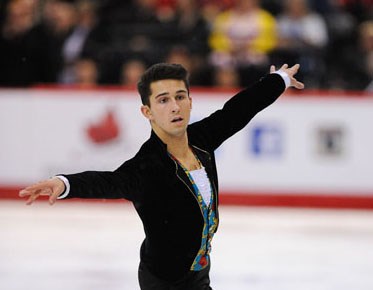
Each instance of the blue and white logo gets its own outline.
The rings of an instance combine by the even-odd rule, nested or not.
[[[264,156],[273,157],[278,157],[282,156],[283,152],[284,135],[282,129],[279,125],[271,123],[265,124],[254,124],[250,133],[251,137],[251,150],[252,154],[258,157]]]

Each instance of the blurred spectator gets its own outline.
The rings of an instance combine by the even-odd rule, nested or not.
[[[308,3],[310,8],[316,12],[324,16],[330,14],[333,10],[333,6],[335,6],[335,1],[337,0],[309,0]]]
[[[99,23],[90,36],[84,49],[84,54],[98,60],[100,64],[101,78],[101,82],[106,84],[117,83],[120,78],[123,63],[130,59],[139,59],[148,65],[159,61],[164,58],[165,54],[174,34],[168,30],[167,22],[161,22],[165,19],[158,18],[158,5],[157,0],[134,0],[130,1],[112,0],[108,0],[102,3],[98,12]]]
[[[213,23],[218,14],[223,11],[229,9],[233,7],[236,0],[199,0],[199,2],[201,6],[201,12],[203,16],[208,23]]]
[[[362,50],[364,54],[369,53],[367,54],[372,54],[373,52],[373,20],[369,20],[364,22],[359,25],[359,34],[360,38],[358,43]],[[367,63],[370,70],[371,72],[373,69],[373,63],[371,62]]]
[[[325,49],[328,43],[328,33],[327,26],[322,16],[311,10],[307,3],[307,0],[286,0],[283,12],[277,17],[278,31],[278,42],[277,47],[272,56],[273,62],[276,64],[286,63],[290,64],[299,63],[302,69],[299,75],[299,79],[306,83],[308,88],[316,88],[320,87],[322,81],[325,77],[325,72],[324,59]]]
[[[97,85],[99,77],[99,73],[96,62],[94,60],[90,59],[80,59],[75,62],[74,66],[75,72],[74,72],[76,77],[75,84],[79,86],[80,87],[93,87]]]
[[[53,58],[50,54],[50,43],[49,38],[45,31],[38,21],[38,17],[37,8],[39,4],[37,0],[12,0],[7,2],[4,9],[5,16],[1,27],[0,36],[0,86],[26,86],[38,83],[42,83],[55,81],[55,75],[50,66],[50,62]]]
[[[346,67],[340,64],[343,57],[342,49],[347,46],[351,48],[351,43],[356,41],[355,31],[357,24],[357,22],[353,16],[345,11],[339,4],[337,1],[329,0],[330,8],[324,16],[328,29],[329,41],[326,50],[326,55],[324,59],[324,63],[326,68],[326,73],[327,77],[324,82],[320,87],[325,88],[339,89],[340,88],[342,71],[346,70]]]
[[[336,87],[347,90],[371,90],[373,73],[373,21],[367,21],[359,24],[358,30],[357,41],[352,43],[351,46],[340,47],[341,52],[339,62],[339,67],[345,67],[349,69],[339,71],[338,78],[336,77],[337,84],[335,84]]]
[[[45,24],[51,32],[56,36],[60,36],[62,37],[67,35],[75,25],[77,21],[77,15],[75,5],[73,0],[47,0],[44,5],[43,14],[43,20]]]
[[[208,24],[203,17],[197,0],[175,0],[175,13],[172,19],[169,20],[167,24],[169,33],[169,44],[167,44],[168,49],[165,57],[167,62],[184,64],[187,69],[190,73],[190,81],[192,85],[204,85],[207,77],[202,77],[206,69],[207,59],[209,52],[208,38],[210,33]]]
[[[358,22],[360,22],[373,19],[373,4],[372,0],[335,0],[338,4],[340,6],[347,12],[351,14],[355,17]]]
[[[105,25],[130,24],[139,22],[142,23],[153,23],[158,21],[157,14],[157,0],[131,0],[127,1],[117,0],[107,0],[102,2],[100,12],[100,17],[102,21]]]
[[[371,13],[373,5],[367,5],[369,1],[357,1],[353,3],[349,1],[343,1],[337,0],[331,2],[332,8],[330,13],[325,16],[329,30],[330,40],[327,50],[327,56],[325,59],[325,63],[327,70],[327,81],[321,88],[326,88],[348,90],[356,90],[363,89],[367,84],[367,76],[363,77],[362,70],[357,68],[357,66],[362,67],[361,61],[366,61],[359,39],[362,35],[359,31],[359,17],[350,11],[347,5],[361,5],[365,3],[366,16]]]
[[[123,13],[119,15],[119,14],[113,11],[111,12],[113,16],[118,21],[114,22],[113,19],[106,19],[101,25],[105,25],[106,21],[109,24],[108,31],[111,35],[110,44],[127,58],[140,57],[149,62],[156,62],[157,59],[160,59],[164,51],[162,42],[165,38],[166,34],[157,15],[157,0],[134,0],[123,6],[124,9],[120,9]]]
[[[232,67],[226,66],[222,66],[216,68],[213,73],[213,82],[215,87],[228,89],[237,88],[240,86],[240,78],[238,73],[236,69]]]
[[[276,16],[280,13],[281,13],[283,6],[283,0],[261,0],[260,3],[261,3],[261,7],[269,12],[273,15]],[[329,1],[327,0],[322,0],[325,1]]]
[[[140,77],[145,71],[147,67],[145,63],[142,60],[138,59],[131,59],[122,64],[120,84],[127,86],[134,87],[136,87],[137,83],[140,78]]]
[[[170,63],[177,63],[181,64],[188,70],[189,74],[189,80],[191,85],[196,85],[200,86],[212,83],[211,82],[210,77],[210,71],[208,67],[202,63],[201,64],[201,59],[192,55],[186,46],[180,45],[176,45],[169,50],[164,60],[165,62]]]
[[[183,46],[179,45],[181,46],[175,46],[169,50],[169,51],[165,58],[165,62],[170,63],[178,63],[182,65],[186,68],[189,73],[193,72],[193,61],[190,53],[187,47]]]
[[[66,41],[73,31],[78,19],[75,4],[73,0],[47,0],[44,4],[42,14],[42,21],[51,41],[50,52],[52,59],[49,64],[53,70],[56,77],[56,82],[61,82],[61,72],[64,70],[65,62],[64,48]]]
[[[179,45],[183,45],[187,47],[189,51],[193,56],[197,56],[203,58],[207,56],[209,52],[208,39],[210,32],[208,24],[203,17],[197,0],[176,0],[175,7],[175,15],[173,19],[170,24],[170,26],[176,29],[175,41],[173,41],[172,46]]]
[[[61,50],[62,64],[58,77],[58,83],[74,83],[76,80],[74,69],[75,62],[82,56],[83,49],[88,38],[92,30],[95,26],[97,22],[95,3],[89,0],[80,0],[70,6],[69,9],[73,26],[69,27],[70,33],[66,37],[63,42]]]
[[[362,60],[359,61],[362,66],[362,73],[363,75],[361,79],[366,80],[367,84],[363,84],[364,89],[370,92],[373,92],[373,20],[368,21],[364,22],[360,25],[359,33],[360,32],[359,46],[362,52]]]
[[[271,14],[260,7],[260,0],[237,0],[233,8],[224,11],[217,16],[213,24],[212,31],[210,38],[211,56],[211,62],[215,67],[224,66],[234,67],[239,70],[241,79],[241,84],[246,85],[252,82],[268,71],[269,59],[268,55],[276,44],[276,20]]]

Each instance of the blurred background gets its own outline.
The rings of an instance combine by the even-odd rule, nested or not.
[[[132,85],[145,68],[156,62],[176,62],[184,64],[190,72],[192,85],[227,87],[244,86],[256,80],[266,72],[270,64],[300,63],[302,68],[299,78],[306,83],[308,89],[372,90],[373,61],[372,57],[373,43],[372,0],[216,0],[134,0],[130,1],[108,0],[2,0],[0,6],[0,86],[28,86],[42,83],[65,84]]]
[[[137,289],[138,250],[144,235],[140,221],[131,205],[125,201],[87,200],[60,201],[52,208],[43,200],[28,208],[18,196],[19,188],[60,173],[72,173],[87,170],[112,170],[134,155],[149,135],[149,124],[139,113],[140,101],[135,88],[139,77],[149,65],[159,62],[182,63],[190,73],[193,102],[192,121],[197,121],[222,106],[226,100],[242,87],[249,85],[268,72],[270,64],[300,63],[301,69],[297,76],[307,86],[304,91],[289,90],[275,103],[256,116],[249,125],[219,148],[216,153],[220,186],[220,229],[213,242],[211,278],[213,289],[373,290],[371,275],[373,260],[371,248],[373,240],[373,137],[371,125],[373,121],[373,0],[131,0],[1,0],[0,8],[0,290],[31,290],[68,289],[72,290]]]

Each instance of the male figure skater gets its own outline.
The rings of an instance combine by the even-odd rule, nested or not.
[[[296,65],[289,68],[286,64],[276,71],[273,65],[270,69],[270,73],[252,86],[241,91],[226,102],[222,109],[215,112],[202,120],[189,125],[192,102],[186,70],[181,65],[160,63],[152,66],[143,75],[138,84],[138,90],[142,101],[141,112],[150,122],[152,130],[150,138],[144,143],[136,155],[113,171],[88,171],[75,174],[57,176],[30,186],[20,191],[20,197],[28,197],[27,203],[31,204],[41,195],[48,195],[50,204],[54,204],[57,199],[70,198],[124,198],[132,201],[144,225],[145,237],[141,247],[141,255],[138,275],[141,289],[172,290],[194,290],[211,289],[209,275],[211,241],[218,227],[219,220],[218,203],[218,180],[214,152],[224,141],[244,127],[257,113],[272,103],[290,86],[301,89],[305,86],[294,78],[300,66]]]

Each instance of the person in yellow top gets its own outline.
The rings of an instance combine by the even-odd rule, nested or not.
[[[210,59],[212,65],[216,68],[220,67],[249,68],[261,69],[267,66],[269,62],[268,58],[268,54],[275,48],[277,40],[276,28],[276,19],[267,11],[261,8],[259,0],[236,0],[235,6],[218,14],[213,23],[212,22],[211,33],[209,39],[209,45],[211,50]]]

